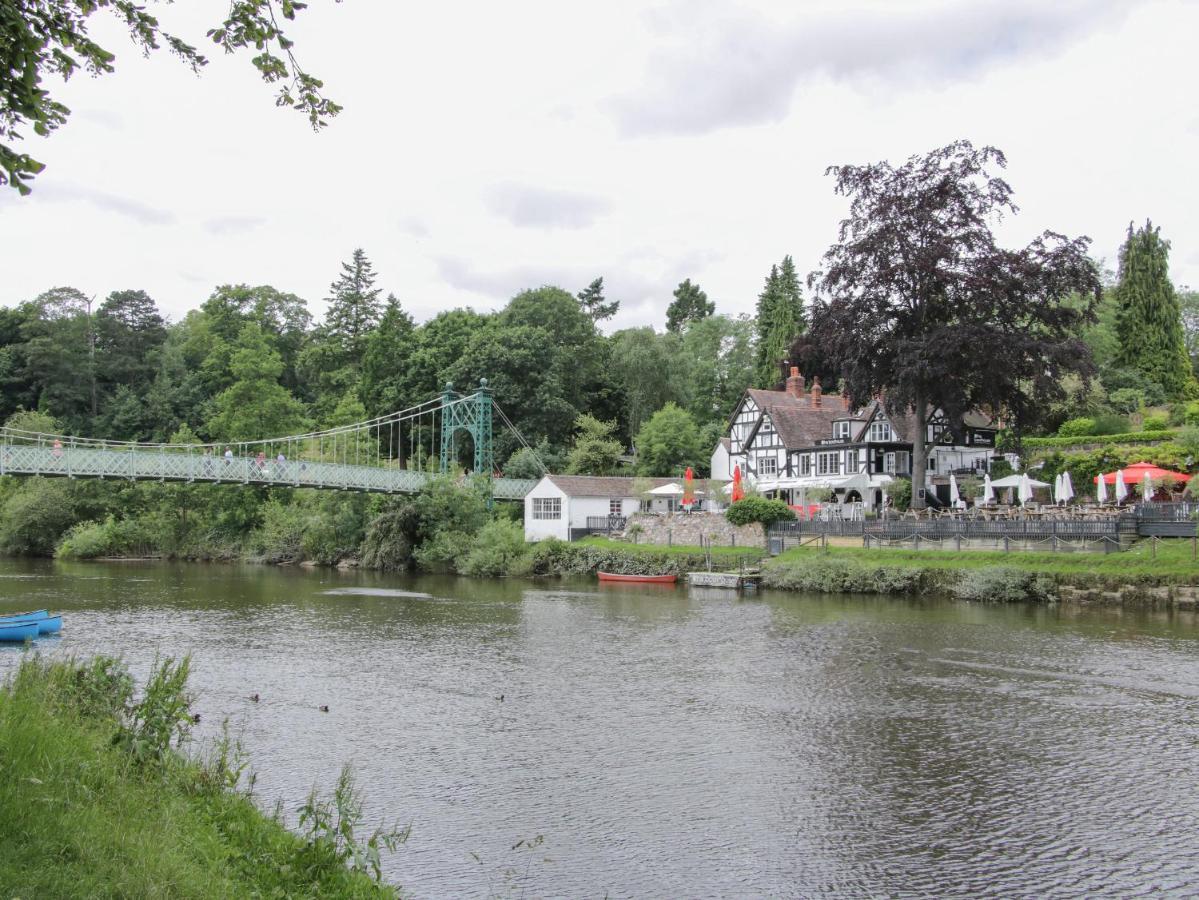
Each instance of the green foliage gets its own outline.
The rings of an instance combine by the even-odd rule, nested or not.
[[[456,563],[458,573],[470,576],[498,576],[526,574],[529,569],[531,552],[525,541],[522,523],[510,520],[498,519],[486,524],[475,537],[471,549]]]
[[[897,478],[886,484],[884,489],[887,497],[891,500],[891,508],[901,512],[906,511],[911,507],[912,487],[911,480],[906,478]]]
[[[561,471],[561,466],[551,466],[548,457],[541,452],[541,448],[531,448],[521,447],[512,454],[502,468],[503,474],[510,478],[539,480],[547,471]],[[550,459],[556,458],[551,449],[549,455]]]
[[[367,526],[361,549],[361,562],[364,567],[386,571],[400,571],[411,567],[416,544],[420,539],[420,515],[414,502],[408,499],[398,500],[387,498],[385,507],[374,515]]]
[[[1093,418],[1085,417],[1080,417],[1065,421],[1058,429],[1057,434],[1064,437],[1072,437],[1096,434],[1096,423]]]
[[[806,316],[799,281],[791,256],[787,255],[780,266],[772,266],[763,291],[758,300],[755,328],[757,336],[757,351],[753,382],[758,388],[773,389],[783,380],[781,364],[796,339],[806,329]]]
[[[1194,455],[1177,442],[1165,442],[1152,445],[1108,445],[1093,450],[1071,453],[1051,452],[1043,457],[1043,466],[1038,475],[1039,480],[1051,480],[1060,472],[1069,471],[1077,495],[1094,495],[1094,477],[1139,462],[1145,462],[1176,471],[1187,471],[1189,457],[1194,463]]]
[[[707,294],[697,285],[686,279],[678,285],[673,294],[674,298],[667,311],[666,329],[672,332],[681,332],[691,323],[712,315],[715,310],[715,304],[708,300]]]
[[[795,513],[784,501],[764,498],[757,496],[747,496],[729,506],[725,513],[726,519],[735,526],[742,526],[754,523],[761,524],[764,528],[781,521],[795,520]]]
[[[1022,443],[1025,451],[1037,451],[1049,448],[1065,448],[1081,446],[1104,446],[1116,444],[1137,444],[1149,442],[1169,440],[1173,434],[1170,429],[1135,432],[1113,433],[1075,437],[1039,437],[1025,438]]]
[[[596,476],[614,475],[620,468],[619,458],[624,450],[621,443],[613,438],[617,427],[615,422],[604,422],[585,414],[578,417],[575,423],[577,431],[574,446],[568,457],[567,473]]]
[[[813,555],[800,562],[769,560],[762,565],[762,582],[765,587],[787,590],[817,593],[918,594],[927,592],[934,587],[934,580],[918,569],[867,564],[854,560],[831,558]]]
[[[348,773],[343,774],[329,802],[310,796],[302,835],[292,834],[278,819],[265,816],[238,786],[247,764],[243,752],[223,736],[206,759],[184,757],[178,746],[191,725],[185,661],[157,664],[137,703],[133,703],[133,681],[124,667],[113,658],[52,662],[30,654],[0,691],[0,755],[5,777],[0,780],[0,884],[21,886],[21,897],[182,896],[200,898],[251,897],[395,897],[395,889],[378,882],[382,850],[396,848],[408,831],[387,828],[361,838],[361,806]]]
[[[0,552],[11,555],[51,556],[61,538],[77,521],[76,505],[67,481],[63,479],[34,478],[28,480],[6,499],[0,510]]]
[[[1011,567],[994,567],[965,571],[953,585],[951,591],[957,599],[980,602],[1014,603],[1021,602],[1046,602],[1056,599],[1056,588],[1052,578],[1022,569]]]
[[[56,548],[54,555],[58,558],[73,559],[115,558],[132,555],[141,556],[158,550],[158,534],[141,518],[117,519],[110,515],[102,521],[90,521],[78,523],[68,531]]]
[[[1142,430],[1148,432],[1159,432],[1166,431],[1169,427],[1169,420],[1167,415],[1163,414],[1155,414],[1145,416],[1142,422]]]
[[[214,399],[214,414],[208,424],[208,430],[215,439],[225,441],[244,441],[299,433],[305,430],[308,424],[302,404],[277,382],[284,368],[279,354],[271,348],[260,325],[248,322],[242,329],[230,361],[230,370],[234,382]]]
[[[91,16],[100,10],[110,11],[127,30],[134,47],[147,55],[164,45],[194,72],[208,63],[195,47],[161,28],[158,19],[134,0],[109,0],[105,2],[76,2],[72,0],[47,0],[33,9],[11,9],[4,19],[5,40],[0,46],[0,171],[0,185],[8,184],[24,195],[31,191],[30,181],[45,167],[11,142],[22,139],[26,125],[38,136],[46,136],[65,123],[71,111],[45,88],[45,80],[67,79],[81,70],[95,76],[113,73],[117,56],[88,37]],[[322,81],[300,68],[293,54],[293,42],[281,28],[283,21],[290,20],[306,5],[292,0],[234,0],[227,8],[225,20],[209,31],[207,37],[228,54],[253,48],[252,63],[266,82],[278,85],[277,105],[294,107],[305,114],[313,128],[319,128],[341,111],[338,105],[322,95]]]
[[[1014,469],[1007,459],[1002,458],[992,460],[990,470],[990,474],[993,480],[998,480],[1014,473]]]
[[[1185,343],[1180,305],[1168,272],[1169,242],[1161,238],[1159,230],[1147,221],[1144,227],[1136,230],[1130,222],[1126,241],[1120,251],[1119,282],[1115,290],[1118,311],[1116,324],[1120,345],[1119,360],[1122,365],[1140,372],[1148,378],[1162,385],[1171,398],[1194,397],[1199,393]]]
[[[698,428],[694,419],[690,414],[673,403],[668,403],[655,413],[643,426],[636,436],[637,474],[649,476],[665,476],[681,475],[684,468],[690,466],[697,469],[707,469],[709,448],[705,448]]]
[[[698,547],[668,547],[657,545],[632,545],[595,539],[572,543],[549,538],[533,545],[529,562],[530,573],[536,575],[570,575],[593,574],[598,571],[620,574],[656,575],[661,574],[684,574],[707,566],[706,549]],[[711,550],[714,559],[733,569],[743,562],[752,564],[761,558],[763,551],[755,548],[717,548]]]
[[[596,322],[611,318],[619,309],[620,301],[605,301],[603,279],[599,277],[592,281],[587,288],[577,294],[577,298],[581,308],[587,316]]]

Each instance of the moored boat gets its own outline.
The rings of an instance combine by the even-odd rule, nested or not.
[[[33,624],[37,624],[39,635],[51,634],[60,632],[62,628],[62,615],[53,615],[38,620]]]
[[[634,582],[668,584],[677,583],[677,574],[649,575],[635,575],[611,573],[600,571],[596,573],[600,581],[613,582]]]
[[[49,617],[49,612],[45,609],[30,612],[4,615],[0,615],[0,624],[8,624],[23,623],[45,619]]]
[[[39,633],[39,626],[37,621],[21,623],[0,623],[0,642],[23,642],[37,637]]]

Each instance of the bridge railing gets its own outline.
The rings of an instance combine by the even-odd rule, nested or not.
[[[124,478],[140,480],[255,484],[353,490],[386,493],[416,493],[434,477],[427,472],[388,466],[364,466],[305,460],[284,460],[218,456],[176,448],[141,448],[103,449],[94,447],[42,446],[23,444],[0,445],[0,474],[17,474],[70,477]],[[521,499],[536,483],[529,480],[498,478],[493,480],[493,495],[499,499]]]

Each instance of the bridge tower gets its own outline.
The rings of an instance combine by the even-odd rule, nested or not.
[[[494,471],[494,461],[492,431],[492,395],[487,379],[482,378],[477,392],[463,399],[454,391],[452,383],[447,382],[442,395],[441,424],[440,467],[442,474],[449,470],[451,460],[456,459],[455,440],[458,432],[463,429],[471,435],[474,447],[474,474],[485,474],[488,479],[492,478]]]

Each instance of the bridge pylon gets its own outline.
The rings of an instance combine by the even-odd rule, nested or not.
[[[456,460],[456,439],[458,432],[465,430],[472,438],[474,450],[474,474],[484,474],[490,481],[494,472],[493,430],[492,416],[493,408],[492,394],[487,379],[482,378],[477,391],[464,399],[454,391],[452,383],[447,382],[442,395],[441,420],[440,468],[442,473],[448,472],[452,461]]]

